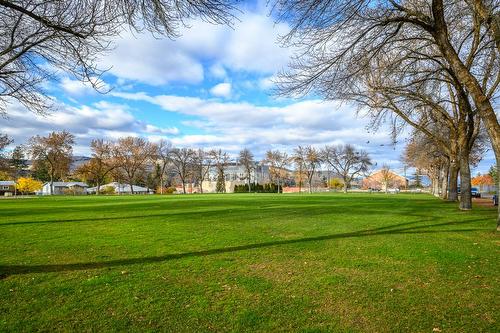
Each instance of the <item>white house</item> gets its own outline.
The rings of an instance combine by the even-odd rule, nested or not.
[[[53,182],[52,186],[53,190],[51,193],[50,188],[51,185],[50,182],[46,182],[39,193],[43,195],[57,195],[70,194],[68,195],[86,194],[86,190],[88,186],[85,182]]]
[[[104,188],[109,187],[113,188],[115,194],[132,194],[131,190],[130,185],[126,184],[122,184],[117,182],[113,182],[111,183],[105,184],[100,186],[100,191],[104,190]],[[136,185],[132,185],[132,188],[134,192],[134,194],[145,194],[154,193],[153,190],[143,187]],[[96,193],[97,191],[97,187],[87,188],[87,193]]]

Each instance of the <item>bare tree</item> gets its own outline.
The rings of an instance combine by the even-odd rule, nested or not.
[[[493,106],[500,82],[500,63],[498,35],[498,3],[494,1],[471,0],[465,1],[422,0],[418,1],[334,0],[326,3],[313,0],[278,0],[275,7],[282,18],[292,22],[291,33],[284,38],[284,42],[296,46],[299,50],[289,72],[284,74],[280,85],[281,91],[289,94],[306,93],[312,90],[330,99],[344,98],[349,99],[349,93],[352,87],[362,87],[358,74],[381,66],[379,56],[384,56],[397,63],[401,71],[405,71],[408,78],[420,77],[425,80],[425,73],[413,73],[415,66],[428,68],[427,73],[444,73],[457,80],[468,93],[489,135],[497,161],[500,161],[500,125]],[[500,209],[497,227],[500,231]]]
[[[191,175],[192,171],[191,163],[195,154],[196,154],[194,150],[187,148],[173,148],[170,154],[173,168],[182,183],[183,193],[186,194],[186,183]]]
[[[217,176],[216,191],[219,193],[226,193],[225,175],[225,171],[230,161],[230,156],[225,152],[220,149],[214,149],[209,152],[213,162],[213,164],[217,171]]]
[[[114,154],[116,156],[113,152],[113,143],[102,139],[93,139],[90,146],[92,152],[92,156],[90,160],[77,168],[76,173],[82,176],[86,180],[96,184],[96,195],[99,195],[101,185],[105,182],[106,178],[117,166],[117,162],[113,158]]]
[[[290,158],[286,152],[281,152],[277,150],[270,150],[266,152],[265,162],[270,164],[270,173],[277,183],[278,189],[278,193],[280,193],[280,189],[282,188],[287,171],[286,172],[286,167],[290,162]]]
[[[294,149],[294,153],[291,159],[295,165],[296,169],[296,179],[298,179],[299,193],[301,193],[304,173],[305,167],[305,151],[304,147],[300,146],[299,146]]]
[[[299,146],[295,151],[297,155],[296,156],[296,161],[302,161],[304,171],[307,178],[308,183],[308,187],[309,193],[312,193],[312,186],[313,178],[315,174],[317,169],[322,161],[320,152],[316,149],[311,146],[307,146],[303,148]],[[298,154],[302,152],[302,158]]]
[[[157,146],[157,150],[155,154],[155,159],[158,159],[159,169],[158,171],[160,180],[160,194],[163,194],[165,185],[165,175],[168,170],[169,166],[171,166],[172,161],[171,160],[171,153],[173,149],[171,142],[162,139],[158,142]]]
[[[28,144],[30,156],[34,161],[34,169],[42,167],[47,169],[50,185],[50,194],[53,194],[53,184],[54,180],[60,179],[66,176],[69,172],[72,160],[72,156],[74,140],[74,135],[66,131],[60,132],[51,132],[47,137],[35,136],[30,139]]]
[[[112,151],[114,161],[116,164],[116,168],[122,174],[124,179],[130,186],[131,194],[134,194],[133,186],[136,181],[143,176],[147,163],[154,155],[157,150],[156,146],[144,139],[139,137],[126,137],[124,138],[119,138]]]
[[[254,156],[250,150],[246,148],[244,148],[239,154],[238,162],[243,166],[245,170],[247,183],[248,187],[248,192],[251,192],[251,176],[252,172],[255,168],[255,165]]]
[[[207,177],[209,173],[212,166],[212,157],[210,153],[205,151],[202,149],[197,149],[195,153],[192,158],[192,167],[194,178],[197,183],[201,193],[203,193],[203,182]]]
[[[322,151],[322,157],[323,161],[330,165],[337,174],[342,178],[344,186],[343,190],[346,194],[351,183],[354,178],[367,172],[371,166],[372,163],[368,155],[365,151],[357,151],[352,145],[346,144],[348,145],[326,146]]]
[[[389,188],[392,184],[395,178],[395,176],[388,165],[386,164],[385,163],[380,171],[380,182],[381,182],[384,189],[385,193],[388,193]]]
[[[44,81],[56,79],[58,71],[62,70],[79,80],[88,83],[99,91],[104,91],[104,86],[99,78],[104,71],[98,67],[98,57],[113,47],[111,40],[126,26],[136,31],[149,31],[157,35],[172,38],[178,36],[178,29],[187,20],[193,17],[200,17],[208,22],[231,24],[234,8],[231,1],[217,0],[172,1],[166,0],[122,0],[118,1],[108,0],[39,1],[25,0],[0,0],[0,98],[0,114],[5,113],[8,101],[16,100],[34,112],[45,113],[51,104],[43,87]]]

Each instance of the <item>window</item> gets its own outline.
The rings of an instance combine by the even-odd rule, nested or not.
[[[3,186],[3,190],[9,190],[9,186]]]

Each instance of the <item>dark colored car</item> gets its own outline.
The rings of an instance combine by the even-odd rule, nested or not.
[[[477,188],[473,187],[471,189],[471,195],[472,197],[481,198],[481,194]],[[461,193],[460,188],[460,186],[458,186],[457,189],[458,194],[460,194]]]

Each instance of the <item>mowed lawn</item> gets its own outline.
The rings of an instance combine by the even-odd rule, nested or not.
[[[500,237],[495,231],[495,209],[479,207],[470,212],[459,212],[456,204],[445,203],[429,195],[341,194],[290,195],[262,194],[227,194],[220,195],[79,197],[54,197],[0,200],[0,331],[104,331],[241,332],[247,331],[356,332],[496,332],[500,331]]]

